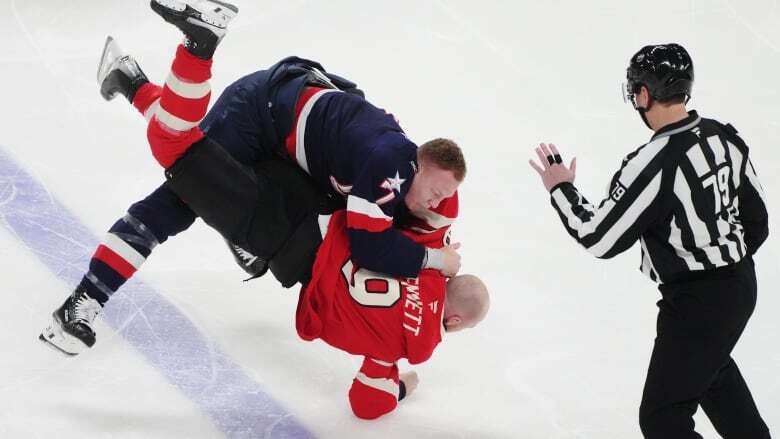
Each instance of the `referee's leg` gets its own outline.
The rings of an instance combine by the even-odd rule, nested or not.
[[[701,400],[701,406],[721,436],[727,438],[770,439],[769,429],[762,419],[746,383],[733,359],[729,358],[728,363],[720,370],[716,379]]]
[[[763,439],[770,437],[757,411],[747,388],[730,356],[755,306],[755,276],[751,281],[752,266],[740,263],[738,273],[732,272],[727,276],[661,287],[664,298],[658,303],[659,309],[657,335],[640,408],[640,425],[646,438],[683,439],[698,439],[702,437],[694,431],[693,417],[700,402],[720,433],[726,438]]]

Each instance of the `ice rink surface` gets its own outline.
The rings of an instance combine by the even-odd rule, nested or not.
[[[621,159],[651,136],[629,104],[623,104],[619,90],[630,55],[647,43],[679,42],[689,49],[697,70],[691,109],[735,125],[745,137],[769,200],[771,238],[757,257],[760,301],[734,355],[770,428],[780,426],[780,350],[776,339],[780,329],[780,246],[777,235],[780,203],[780,8],[775,1],[482,1],[239,1],[240,13],[214,59],[213,95],[237,78],[292,54],[319,60],[329,70],[357,81],[372,102],[396,115],[413,141],[443,136],[455,139],[464,148],[470,172],[461,190],[461,215],[453,234],[462,243],[463,271],[480,275],[492,290],[493,307],[485,323],[470,332],[448,335],[429,362],[417,367],[421,385],[394,413],[374,422],[358,421],[350,412],[345,394],[361,360],[317,343],[300,342],[293,327],[297,290],[283,290],[267,278],[246,283],[217,234],[200,223],[156,249],[137,276],[110,303],[98,327],[98,343],[89,353],[69,359],[38,343],[37,334],[80,277],[97,241],[129,205],[159,186],[164,176],[148,152],[144,122],[121,97],[107,104],[98,94],[95,73],[104,38],[110,33],[136,58],[152,81],[162,82],[180,35],[151,12],[142,0],[0,0],[0,223],[0,255],[3,290],[0,321],[0,438],[216,438],[220,437],[625,439],[639,437],[638,406],[654,335],[657,289],[639,271],[639,248],[635,247],[611,261],[597,261],[567,236],[528,160],[537,142],[556,142],[566,157],[578,156],[577,186],[593,201],[601,198]],[[699,412],[696,427],[707,438],[717,437],[708,420]]]

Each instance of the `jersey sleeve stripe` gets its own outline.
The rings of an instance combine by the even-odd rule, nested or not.
[[[306,156],[305,141],[306,126],[307,120],[316,102],[325,94],[339,91],[340,90],[328,89],[323,89],[313,94],[305,103],[300,111],[295,129],[296,136],[295,153],[294,158],[303,169],[308,173],[310,173]]]
[[[352,229],[365,230],[369,232],[382,232],[392,227],[392,221],[390,220],[373,218],[369,216],[362,214],[347,211],[347,227]]]
[[[650,206],[657,196],[660,190],[662,173],[659,171],[651,181],[642,191],[639,196],[635,199],[612,227],[610,227],[596,243],[588,248],[588,251],[598,256],[604,256],[617,242],[630,227],[637,221],[640,216]]]
[[[742,173],[741,170],[744,163],[744,156],[740,150],[734,144],[727,140],[729,154],[731,158],[731,162],[734,170],[731,174],[732,180],[735,188],[739,188],[741,183],[741,177]]]
[[[361,214],[370,218],[392,222],[392,218],[384,213],[380,207],[376,204],[354,195],[349,195],[347,201],[347,212]]]
[[[753,187],[759,195],[761,199],[765,206],[767,205],[763,188],[760,182],[753,166],[752,161],[748,160],[745,171],[748,180]]]
[[[385,392],[397,398],[399,391],[399,385],[391,379],[381,378],[371,378],[361,372],[356,375],[356,380],[368,387]]]
[[[387,362],[371,358],[371,361],[382,366],[388,367],[392,367],[394,364],[395,363]]]
[[[581,241],[589,237],[594,242],[588,246],[591,248],[602,240],[604,236],[590,236],[597,232],[603,221],[609,217],[617,203],[611,198],[605,199],[598,208],[591,204],[584,201],[583,197],[576,190],[565,193],[560,186],[551,193],[553,203],[566,219],[568,228],[576,232],[577,238]],[[657,180],[660,188],[660,168],[656,169],[652,162],[669,142],[668,137],[662,137],[645,145],[626,161],[617,175],[619,183],[626,188],[630,188],[640,176],[650,168],[656,174],[653,181]],[[594,254],[599,254],[599,250],[594,249]],[[632,200],[633,205],[638,200]],[[647,187],[642,190],[643,195]]]

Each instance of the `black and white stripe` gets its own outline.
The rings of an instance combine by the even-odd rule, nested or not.
[[[551,190],[551,199],[569,233],[590,252],[599,258],[610,258],[628,249],[639,239],[641,247],[641,271],[655,281],[663,282],[690,271],[705,270],[732,264],[755,252],[767,235],[767,216],[763,191],[748,155],[748,148],[732,127],[713,120],[700,118],[693,110],[686,119],[666,127],[655,134],[651,141],[627,156],[612,180],[606,198],[597,206],[589,203],[570,182],[561,184]]]

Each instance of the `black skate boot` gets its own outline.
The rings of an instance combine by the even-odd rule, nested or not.
[[[200,0],[188,4],[180,0],[151,0],[151,8],[165,20],[179,28],[185,35],[184,45],[190,53],[204,60],[211,59],[217,46],[227,31],[227,24],[238,14],[238,8],[231,4],[216,0]]]
[[[150,82],[139,66],[135,59],[123,53],[120,47],[112,37],[108,36],[105,43],[97,75],[97,80],[100,87],[100,92],[104,99],[111,100],[119,93],[123,95],[132,103],[137,90],[143,85]]]
[[[266,273],[268,269],[268,261],[265,260],[254,255],[240,246],[225,240],[236,262],[245,272],[251,276],[248,280],[254,279],[260,277]]]
[[[86,290],[78,288],[66,300],[63,305],[53,312],[53,322],[40,333],[39,339],[62,352],[69,355],[76,355],[94,345],[96,336],[91,324],[102,311],[102,306],[94,299],[87,295]]]

